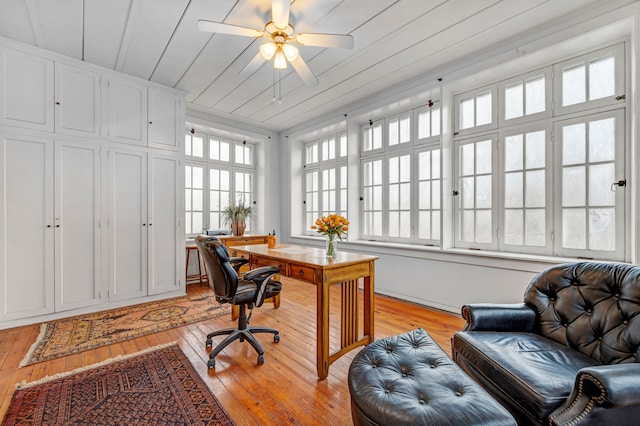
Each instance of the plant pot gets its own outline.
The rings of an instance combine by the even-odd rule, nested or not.
[[[246,226],[246,222],[232,222],[231,225],[231,230],[233,235],[236,236],[243,236],[245,231]]]

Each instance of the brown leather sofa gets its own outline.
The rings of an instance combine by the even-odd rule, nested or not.
[[[524,303],[507,305],[489,304],[464,305],[461,312],[467,323],[465,329],[452,336],[452,351],[455,362],[513,414],[520,424],[571,425],[640,425],[640,359],[638,351],[640,343],[640,267],[623,264],[580,262],[555,266],[537,275],[528,286],[524,296]]]

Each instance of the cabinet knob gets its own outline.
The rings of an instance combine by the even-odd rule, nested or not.
[[[55,102],[56,105],[60,105],[60,102],[58,101]]]
[[[300,269],[298,274],[301,278],[304,274],[303,271],[304,270]]]
[[[47,228],[51,228],[53,226],[51,225],[46,225]]]
[[[60,228],[60,225],[59,224],[54,227],[59,228]]]
[[[149,223],[149,226],[152,226],[152,223]]]
[[[149,121],[149,124],[152,124],[152,121]]]
[[[146,223],[143,223],[142,226],[146,226]]]

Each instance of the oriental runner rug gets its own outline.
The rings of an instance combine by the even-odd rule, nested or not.
[[[14,394],[2,425],[191,425],[230,425],[234,424],[176,343],[172,343],[127,356],[114,358],[105,362],[27,384],[20,385]]]
[[[40,334],[20,364],[20,367],[123,341],[160,331],[228,314],[231,310],[230,305],[217,303],[213,292],[208,288],[203,291],[184,296],[72,317],[62,319],[42,324]]]

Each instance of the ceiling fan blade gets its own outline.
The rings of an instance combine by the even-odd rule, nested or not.
[[[315,33],[301,33],[294,36],[296,41],[301,45],[324,47],[334,48],[351,49],[354,47],[354,38],[350,35],[327,34]]]
[[[265,60],[262,55],[260,51],[259,51],[250,62],[241,70],[239,74],[243,76],[250,76],[262,65]]]
[[[293,67],[300,76],[307,86],[316,86],[319,82],[315,75],[313,73],[302,58],[299,55],[294,61],[290,61]]]
[[[286,29],[289,23],[290,9],[290,0],[272,0],[272,20],[276,26],[280,29]]]
[[[198,20],[197,24],[198,30],[207,32],[228,34],[235,35],[258,38],[263,36],[265,33],[261,30],[257,30],[239,26],[228,24],[211,21],[203,20]]]

